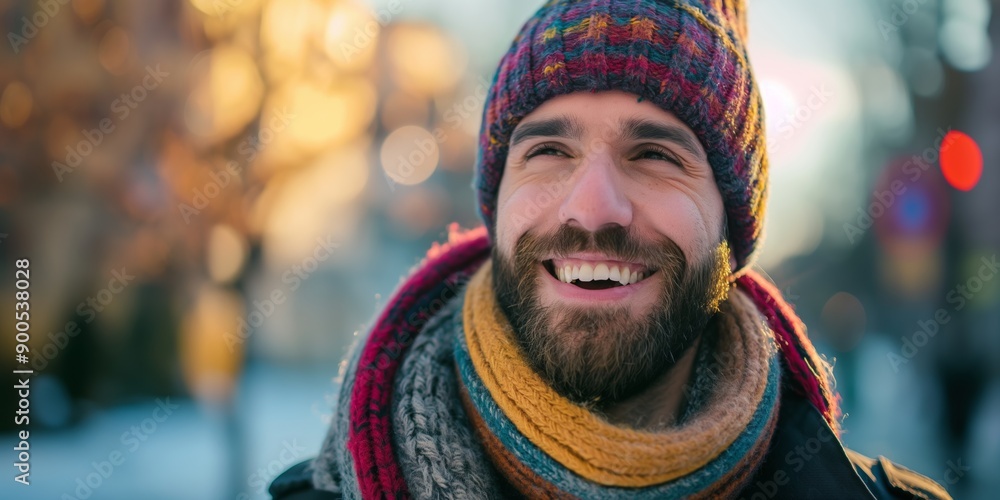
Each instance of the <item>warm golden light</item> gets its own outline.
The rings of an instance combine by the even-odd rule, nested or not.
[[[92,23],[99,17],[103,10],[105,5],[104,0],[72,0],[72,8],[79,18],[86,23]]]
[[[304,59],[310,39],[321,26],[324,16],[323,7],[311,0],[283,0],[269,2],[265,7],[262,18],[261,35],[261,43],[271,57],[277,57],[298,67]]]
[[[116,75],[120,74],[126,69],[132,44],[126,31],[120,27],[115,26],[107,30],[101,39],[98,49],[98,55],[101,65],[109,72]]]
[[[282,138],[286,136],[297,146],[308,151],[319,151],[329,146],[343,143],[357,136],[366,129],[374,116],[376,105],[376,93],[371,83],[364,79],[357,78],[346,80],[327,89],[313,82],[303,81],[290,82],[275,92],[267,107],[270,111],[287,109],[293,116],[288,123],[287,129],[280,134]]]
[[[17,128],[24,124],[29,117],[33,107],[34,100],[30,89],[23,83],[15,81],[7,85],[0,97],[0,121],[9,128]]]
[[[206,254],[207,266],[210,277],[218,283],[228,283],[235,279],[244,266],[248,252],[248,246],[242,235],[232,227],[224,224],[213,226],[209,236]]]
[[[369,180],[369,160],[366,145],[354,145],[330,151],[302,170],[283,174],[269,183],[266,190],[260,197],[254,214],[255,224],[262,226],[264,238],[266,258],[275,265],[283,266],[301,259],[303,255],[308,255],[316,245],[316,237],[320,235],[332,235],[339,239],[347,239],[354,232],[360,211],[355,201],[362,195]]]
[[[418,94],[431,95],[447,91],[454,87],[464,73],[466,64],[466,57],[460,47],[433,26],[418,24],[399,24],[389,33],[387,38],[388,54],[394,79],[399,87]]]
[[[232,395],[241,365],[242,355],[251,332],[247,329],[242,303],[238,296],[232,291],[205,284],[195,295],[193,308],[188,312],[183,320],[180,345],[182,368],[184,379],[191,392],[202,401],[215,404],[224,404]]]
[[[185,120],[189,130],[195,134],[213,142],[229,138],[238,133],[255,118],[258,112],[264,89],[263,83],[254,61],[247,52],[233,45],[221,45],[193,64],[193,71],[198,79],[198,83],[189,97],[185,111]]]
[[[324,39],[324,49],[328,56],[339,68],[349,71],[354,71],[370,67],[376,53],[376,43],[380,30],[380,25],[371,15],[366,8],[352,1],[338,2],[332,7],[326,25]]]
[[[235,19],[244,18],[256,12],[260,5],[262,0],[190,0],[190,2],[196,9],[202,13],[220,20],[224,20],[231,17]]]

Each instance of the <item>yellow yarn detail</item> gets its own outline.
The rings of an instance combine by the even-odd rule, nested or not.
[[[569,34],[584,33],[583,38],[598,39],[605,33],[609,23],[612,21],[608,14],[598,13],[600,14],[594,14],[584,19],[576,25],[568,27],[564,29],[564,34]]]
[[[701,411],[681,426],[658,432],[641,431],[614,425],[559,395],[531,368],[513,337],[509,323],[497,304],[492,285],[492,261],[485,264],[470,280],[463,310],[464,331],[473,366],[495,402],[523,435],[559,463],[585,478],[605,486],[643,487],[659,484],[684,476],[702,467],[731,445],[748,424],[763,397],[767,382],[771,335],[765,321],[745,294],[737,289],[732,290],[721,315],[720,348],[724,350],[712,394]]]
[[[657,27],[655,22],[646,17],[638,17],[638,16],[630,19],[629,23],[631,28],[632,37],[636,39],[647,40],[652,40],[653,34]]]
[[[557,63],[547,66],[543,70],[543,75],[548,76],[553,73],[564,68],[565,66],[564,62],[557,62]]]
[[[543,32],[542,39],[543,42],[554,39],[558,31],[558,28],[554,26],[548,28]]]

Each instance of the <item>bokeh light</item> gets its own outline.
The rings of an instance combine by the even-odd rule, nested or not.
[[[827,300],[822,309],[821,314],[826,339],[835,345],[839,351],[844,352],[853,349],[864,333],[867,325],[867,315],[864,307],[860,300],[852,294],[845,292],[838,292]]]
[[[12,129],[17,128],[24,124],[31,114],[34,100],[31,91],[24,83],[17,81],[13,81],[6,86],[0,96],[0,120],[7,127]]]
[[[109,72],[116,75],[122,74],[128,68],[127,64],[129,60],[131,52],[131,42],[127,32],[121,26],[108,26],[98,45],[98,55],[101,65]]]
[[[968,191],[974,188],[979,181],[982,174],[983,164],[982,153],[976,141],[966,134],[960,131],[953,130],[948,132],[942,143],[940,154],[940,165],[945,178],[953,188],[963,191]]]
[[[271,111],[287,109],[292,115],[287,129],[277,136],[280,142],[286,137],[297,147],[310,152],[315,152],[327,147],[343,143],[358,136],[365,129],[374,117],[376,106],[376,96],[375,89],[365,78],[342,79],[338,84],[325,88],[314,82],[298,80],[288,83],[275,91],[267,106]]]
[[[192,65],[192,71],[198,83],[190,95],[185,111],[185,122],[191,132],[204,138],[209,142],[215,142],[234,136],[246,126],[257,115],[264,89],[261,77],[254,61],[246,51],[234,45],[221,45],[197,58]]]
[[[281,74],[296,70],[301,67],[307,55],[307,49],[314,36],[322,31],[316,29],[321,27],[325,17],[322,5],[312,0],[283,0],[268,2],[263,13],[261,28],[261,44],[265,50],[267,57],[274,59],[276,64],[287,71],[277,71],[271,74]]]
[[[246,262],[248,250],[248,246],[241,233],[230,226],[221,223],[212,228],[208,241],[207,252],[207,267],[210,278],[219,283],[228,283],[236,278]]]
[[[375,57],[381,26],[371,15],[365,7],[353,1],[342,1],[334,4],[331,8],[324,32],[324,49],[329,58],[341,69],[347,71],[358,71],[370,66]]]
[[[390,133],[383,142],[380,153],[381,164],[386,174],[395,182],[406,185],[414,185],[422,183],[430,177],[437,167],[440,157],[438,144],[434,136],[424,128],[416,126],[404,126]]]
[[[252,327],[247,327],[240,298],[231,291],[205,284],[196,292],[194,306],[183,320],[180,348],[183,377],[193,395],[209,405],[222,405],[231,397],[242,362],[242,353],[245,348],[241,328],[250,328],[245,335],[252,333]]]
[[[338,239],[347,239],[358,222],[358,207],[354,203],[363,192],[369,180],[369,158],[364,145],[359,145],[335,149],[319,157],[304,168],[279,174],[269,184],[258,200],[253,223],[259,225],[262,230],[267,259],[278,269],[284,268],[310,254],[316,245],[316,238],[329,236]]]
[[[457,84],[465,70],[466,56],[460,47],[437,28],[427,24],[406,23],[397,25],[388,35],[387,40],[389,59],[395,83],[401,88],[413,93],[425,95],[433,95],[447,91]]]
[[[98,19],[105,7],[105,0],[71,0],[72,8],[79,18],[86,23],[91,23]]]

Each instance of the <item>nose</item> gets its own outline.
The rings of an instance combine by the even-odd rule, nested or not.
[[[570,190],[559,208],[559,218],[561,223],[575,225],[587,231],[594,232],[608,224],[615,224],[626,227],[631,224],[633,214],[631,202],[624,191],[616,163],[605,147],[589,153],[577,168],[574,176],[570,178]]]

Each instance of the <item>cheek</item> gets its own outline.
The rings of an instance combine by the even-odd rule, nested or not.
[[[518,184],[514,182],[507,183],[501,182],[498,196],[496,230],[498,247],[508,252],[512,252],[518,238],[529,230],[543,230],[554,229],[558,224],[556,208],[558,201],[555,197],[558,193],[553,193],[542,185],[527,182]]]
[[[657,234],[668,236],[683,250],[685,255],[690,259],[703,253],[714,244],[713,224],[703,205],[696,199],[678,192],[662,193],[636,201],[635,206],[640,206],[646,223]]]

